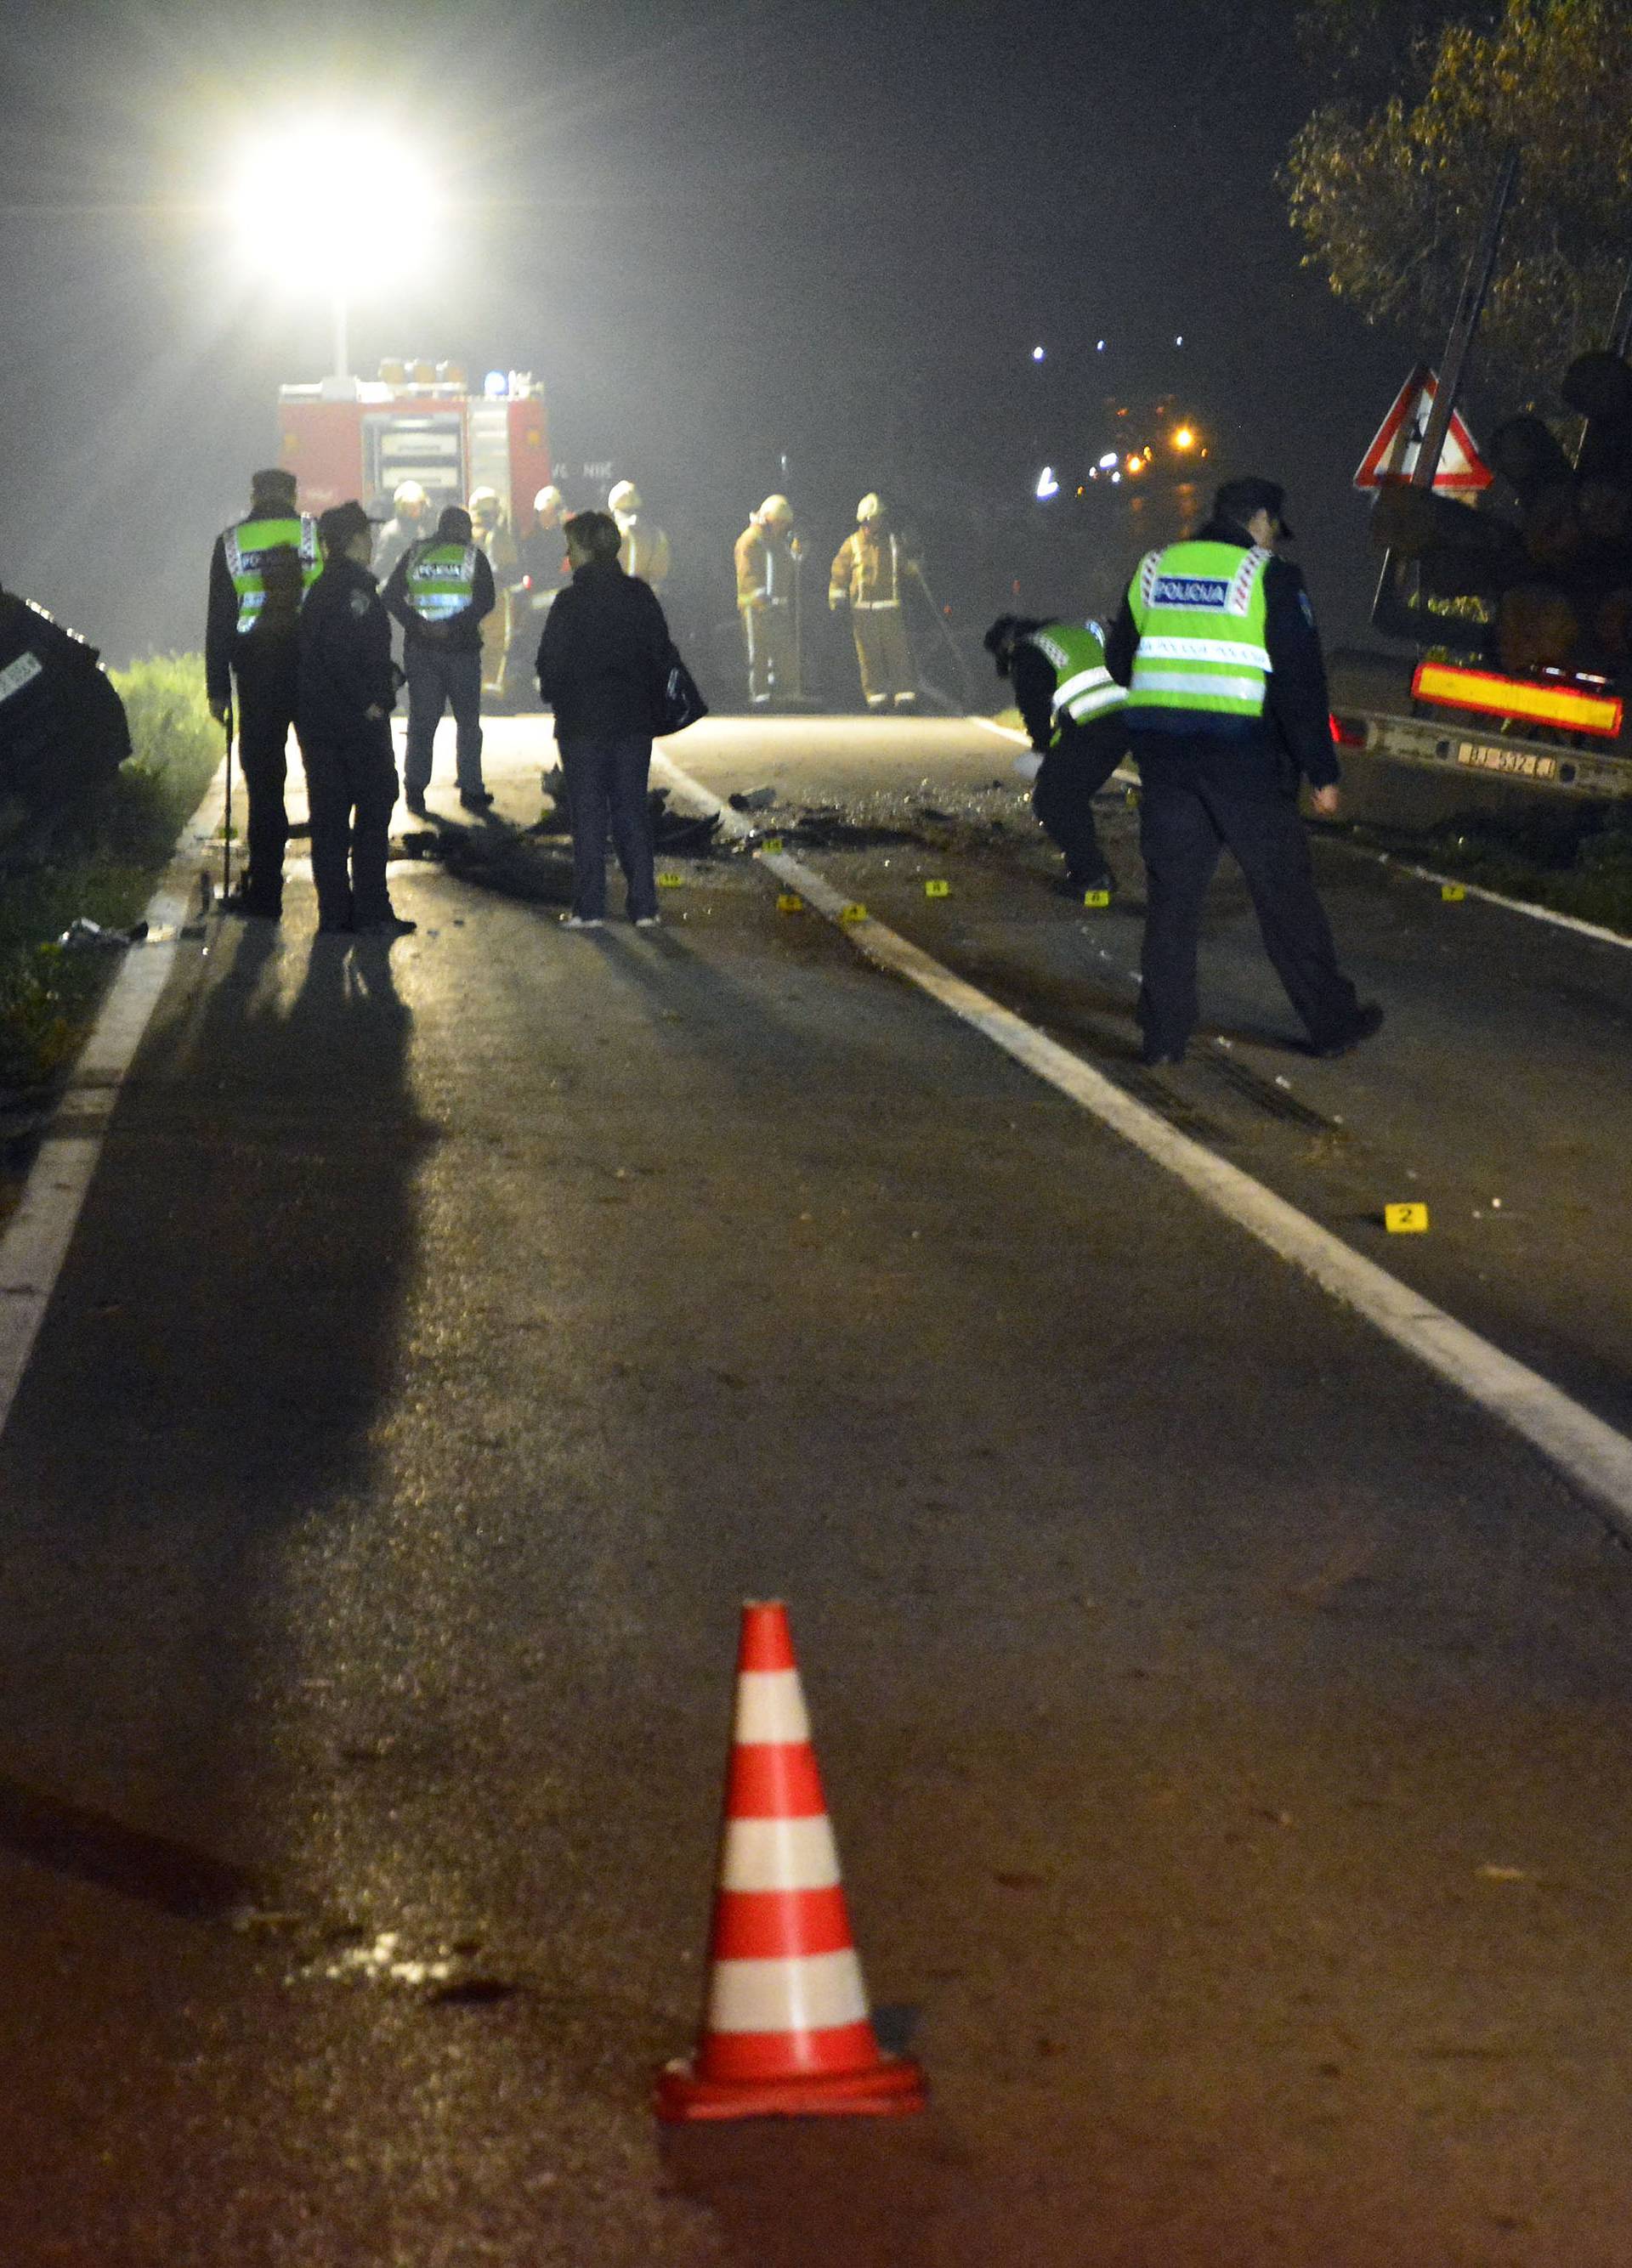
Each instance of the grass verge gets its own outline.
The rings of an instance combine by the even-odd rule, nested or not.
[[[1484,813],[1439,832],[1429,844],[1418,843],[1411,854],[1426,865],[1504,895],[1544,907],[1632,937],[1632,817],[1616,809],[1583,822],[1569,815],[1554,822],[1525,815],[1510,821]]]
[[[200,655],[155,656],[111,674],[129,715],[134,753],[106,788],[86,802],[68,843],[50,865],[7,873],[0,886],[0,1089],[15,1095],[47,1087],[62,1074],[85,1035],[106,984],[119,963],[116,953],[65,951],[55,940],[78,916],[117,929],[139,920],[185,821],[196,808],[221,757],[221,734],[208,713]]]

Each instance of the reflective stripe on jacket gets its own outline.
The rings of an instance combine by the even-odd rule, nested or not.
[[[303,598],[322,571],[316,521],[307,516],[289,514],[254,518],[234,525],[224,536],[225,560],[238,603],[237,630],[240,636],[254,629],[266,603],[266,561],[270,553],[295,551],[300,564]]]
[[[1245,550],[1217,541],[1188,541],[1146,556],[1128,592],[1129,604],[1139,635],[1127,700],[1133,720],[1149,711],[1150,722],[1181,726],[1185,713],[1254,718],[1262,715],[1272,665],[1266,644],[1265,573],[1274,555],[1259,546]]]
[[[416,546],[410,558],[404,582],[407,601],[422,621],[441,622],[469,609],[473,600],[478,551],[474,542],[464,543],[432,538]]]
[[[1111,677],[1105,665],[1101,635],[1094,625],[1082,622],[1052,622],[1030,634],[1025,641],[1038,650],[1054,669],[1056,681],[1052,704],[1055,744],[1064,719],[1081,725],[1102,714],[1124,705],[1129,696]]]

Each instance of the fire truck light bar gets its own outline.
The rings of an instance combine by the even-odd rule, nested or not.
[[[1413,698],[1489,714],[1497,714],[1608,739],[1621,733],[1624,703],[1611,696],[1589,694],[1565,685],[1513,679],[1495,673],[1426,661],[1417,667],[1412,681]]]

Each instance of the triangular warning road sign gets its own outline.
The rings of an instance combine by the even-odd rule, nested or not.
[[[1437,375],[1428,366],[1419,364],[1402,387],[1355,475],[1354,486],[1361,491],[1410,483],[1437,393]],[[1459,413],[1453,412],[1432,486],[1437,493],[1475,494],[1491,486],[1494,475],[1481,456],[1471,432]]]

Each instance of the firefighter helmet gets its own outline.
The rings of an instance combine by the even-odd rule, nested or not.
[[[635,485],[631,481],[623,480],[614,485],[608,495],[608,508],[615,513],[621,512],[632,513],[640,511],[642,500]]]
[[[565,506],[565,498],[559,488],[550,484],[537,492],[533,500],[533,509],[541,520],[548,512],[559,512]]]
[[[405,508],[424,507],[429,501],[426,490],[417,480],[408,479],[399,483],[394,490],[392,500],[394,506],[400,514]]]
[[[757,517],[762,520],[778,526],[787,526],[792,524],[794,516],[792,505],[785,496],[779,493],[767,497],[760,506]]]
[[[469,508],[474,519],[479,523],[490,518],[497,521],[501,512],[501,502],[497,490],[490,486],[483,486],[475,490],[469,498]]]
[[[857,508],[858,523],[864,524],[883,518],[885,514],[885,507],[882,499],[877,492],[869,492],[860,499]]]

